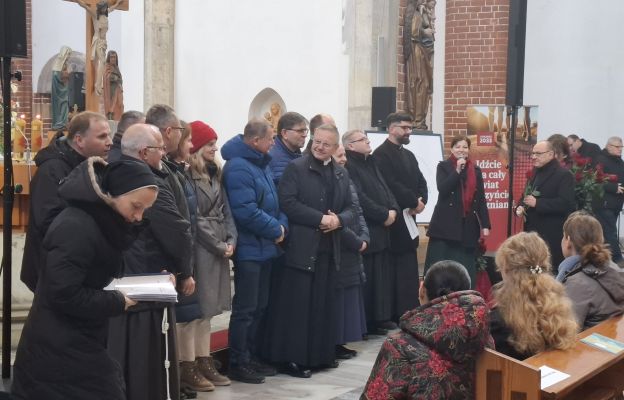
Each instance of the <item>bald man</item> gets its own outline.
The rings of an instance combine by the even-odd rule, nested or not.
[[[532,177],[526,185],[532,185],[533,193],[525,196],[521,204],[516,211],[520,216],[524,211],[526,215],[525,231],[535,231],[544,239],[549,246],[552,258],[553,274],[557,275],[559,265],[564,258],[561,249],[562,231],[563,225],[569,214],[575,210],[574,178],[570,171],[560,166],[555,157],[554,150],[551,143],[547,141],[540,141],[533,148],[530,156],[534,166]]]

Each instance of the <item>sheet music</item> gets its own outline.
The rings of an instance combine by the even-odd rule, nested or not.
[[[410,215],[409,212],[410,208],[405,208],[403,211],[403,215],[405,223],[409,233],[412,240],[419,236],[419,231],[416,223],[416,219],[415,216]]]
[[[169,274],[147,274],[145,275],[132,275],[121,278],[115,279],[103,290],[118,290],[131,299],[138,301],[176,302],[177,302],[177,293]]]

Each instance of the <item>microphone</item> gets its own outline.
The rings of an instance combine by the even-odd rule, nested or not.
[[[463,164],[461,164],[460,169],[463,170],[465,169],[465,163]],[[464,160],[468,159],[467,158],[466,156],[462,156],[460,157],[459,158],[459,159]]]

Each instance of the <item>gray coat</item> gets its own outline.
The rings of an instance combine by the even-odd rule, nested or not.
[[[574,309],[579,326],[584,330],[614,316],[624,313],[624,272],[611,261],[608,266],[601,268],[590,265],[583,266],[579,264],[567,274],[563,282]]]
[[[203,181],[197,173],[190,171],[188,177],[196,193],[198,206],[197,215],[197,224],[194,244],[194,269],[196,284],[196,290],[201,311],[204,318],[209,318],[231,309],[231,289],[229,259],[222,257],[228,243],[236,247],[237,232],[229,206],[226,193],[218,179],[213,179],[209,182]]]

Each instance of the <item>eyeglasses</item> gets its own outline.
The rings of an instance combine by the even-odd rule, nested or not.
[[[287,130],[299,133],[301,135],[307,135],[309,131],[309,129],[305,128],[301,128],[303,129],[285,129]]]
[[[166,146],[146,146],[145,148],[149,150],[158,150],[162,152],[165,152],[166,150]]]
[[[172,126],[168,128],[170,128],[170,129],[182,131],[184,130],[184,127],[176,127]]]
[[[359,139],[355,140],[354,140],[348,143],[354,144],[353,143],[363,142],[370,143],[370,139],[369,141],[368,137],[365,136]]]
[[[547,151],[539,152],[534,151],[530,153],[532,157],[533,156],[535,157],[540,156],[546,154],[550,152],[552,152],[552,150]]]
[[[324,149],[328,149],[334,146],[335,146],[335,144],[331,144],[324,142],[319,141],[321,140],[313,140],[313,145],[318,146],[320,146],[324,148]]]
[[[610,144],[608,145],[619,149],[624,148],[624,145],[618,145]]]

